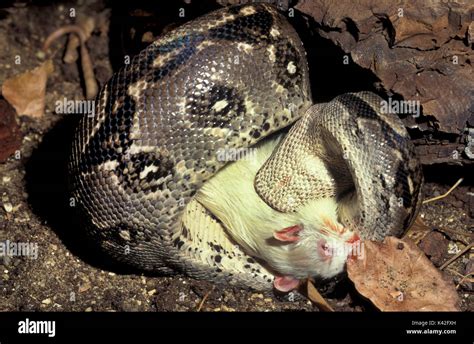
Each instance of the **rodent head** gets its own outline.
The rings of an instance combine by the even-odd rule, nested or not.
[[[323,278],[330,278],[340,273],[343,269],[348,256],[354,254],[354,246],[359,240],[358,235],[352,231],[345,228],[336,223],[328,222],[323,226],[308,224],[298,224],[294,226],[275,231],[274,238],[278,240],[286,253],[286,260],[288,269],[285,269],[288,274],[302,278],[316,276]]]
[[[337,218],[337,206],[335,200],[328,199],[311,202],[294,214],[295,225],[285,228],[276,230],[273,235],[276,240],[272,250],[272,259],[274,268],[283,276],[288,276],[298,280],[310,277],[318,277],[324,279],[331,278],[342,272],[348,257],[359,253],[359,236],[354,229],[340,224]],[[274,283],[278,290],[278,282]]]

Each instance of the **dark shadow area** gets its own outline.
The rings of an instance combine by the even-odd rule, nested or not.
[[[295,10],[295,16],[288,18],[290,22],[296,30],[303,43],[305,49],[307,53],[307,57],[309,68],[312,94],[314,103],[326,102],[331,100],[338,95],[349,92],[371,91],[384,97],[384,94],[379,92],[374,85],[380,80],[370,71],[359,66],[351,60],[350,54],[346,54],[341,48],[335,45],[329,40],[322,37],[317,33],[317,29],[323,29],[312,19]],[[348,61],[345,65],[345,57]]]
[[[331,299],[335,299],[340,300],[344,299],[349,296],[351,300],[350,304],[349,304],[351,308],[358,308],[367,312],[378,312],[378,309],[367,299],[357,292],[353,282],[349,279],[346,271],[330,281],[322,285],[318,285],[318,291],[325,297]]]
[[[423,170],[426,183],[427,182],[449,185],[450,186],[454,185],[455,182],[461,178],[464,178],[462,183],[459,185],[464,186],[474,186],[474,165],[469,165],[461,166],[457,165],[437,164],[434,165],[424,165]]]

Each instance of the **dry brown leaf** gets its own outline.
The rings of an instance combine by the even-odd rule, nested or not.
[[[34,69],[15,76],[6,80],[2,86],[2,95],[15,109],[19,115],[25,115],[33,117],[40,117],[44,115],[46,86],[48,75],[52,73],[54,69],[53,64],[51,60],[47,60],[42,64]]]
[[[16,121],[16,113],[12,106],[5,100],[1,99],[0,104],[0,163],[4,162],[21,147],[22,140],[22,136],[19,125]]]
[[[322,311],[329,312],[334,312],[334,310],[321,295],[310,280],[308,278],[307,283],[307,295],[310,300]]]
[[[444,280],[442,274],[433,265],[421,250],[410,240],[403,240],[393,237],[386,237],[383,243],[367,241],[364,242],[364,255],[358,259],[350,259],[347,264],[349,278],[353,281],[358,292],[367,298],[382,311],[459,311],[459,299],[453,284]]]

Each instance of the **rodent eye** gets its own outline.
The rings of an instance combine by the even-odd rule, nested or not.
[[[327,259],[331,258],[332,254],[332,251],[330,246],[325,239],[321,239],[318,241],[318,245],[317,249],[319,254],[323,259]]]
[[[324,251],[325,252],[329,253],[330,249],[329,245],[328,244],[324,244],[323,246],[322,244],[322,248]]]

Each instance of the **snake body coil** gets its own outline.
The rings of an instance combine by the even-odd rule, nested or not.
[[[388,234],[398,233],[410,223],[417,208],[421,176],[405,130],[394,114],[383,117],[377,109],[378,97],[367,94],[344,95],[325,105],[312,105],[305,52],[296,32],[274,7],[265,3],[221,9],[190,22],[156,40],[111,78],[98,95],[95,116],[83,118],[76,132],[69,167],[70,184],[86,229],[106,253],[120,261],[142,269],[166,273],[181,271],[194,277],[263,289],[271,286],[273,275],[262,264],[246,254],[224,230],[215,218],[192,198],[202,185],[227,163],[217,158],[219,152],[249,147],[302,117],[258,174],[255,182],[256,192],[271,206],[280,211],[292,211],[307,199],[354,190],[368,237],[379,239]],[[308,153],[327,157],[321,160],[328,170],[325,175],[328,179],[306,172],[298,158]],[[291,173],[295,176],[285,189],[274,191],[274,185]],[[362,153],[360,146],[385,144],[380,155],[375,148]],[[354,181],[339,184],[333,179],[337,175]]]

